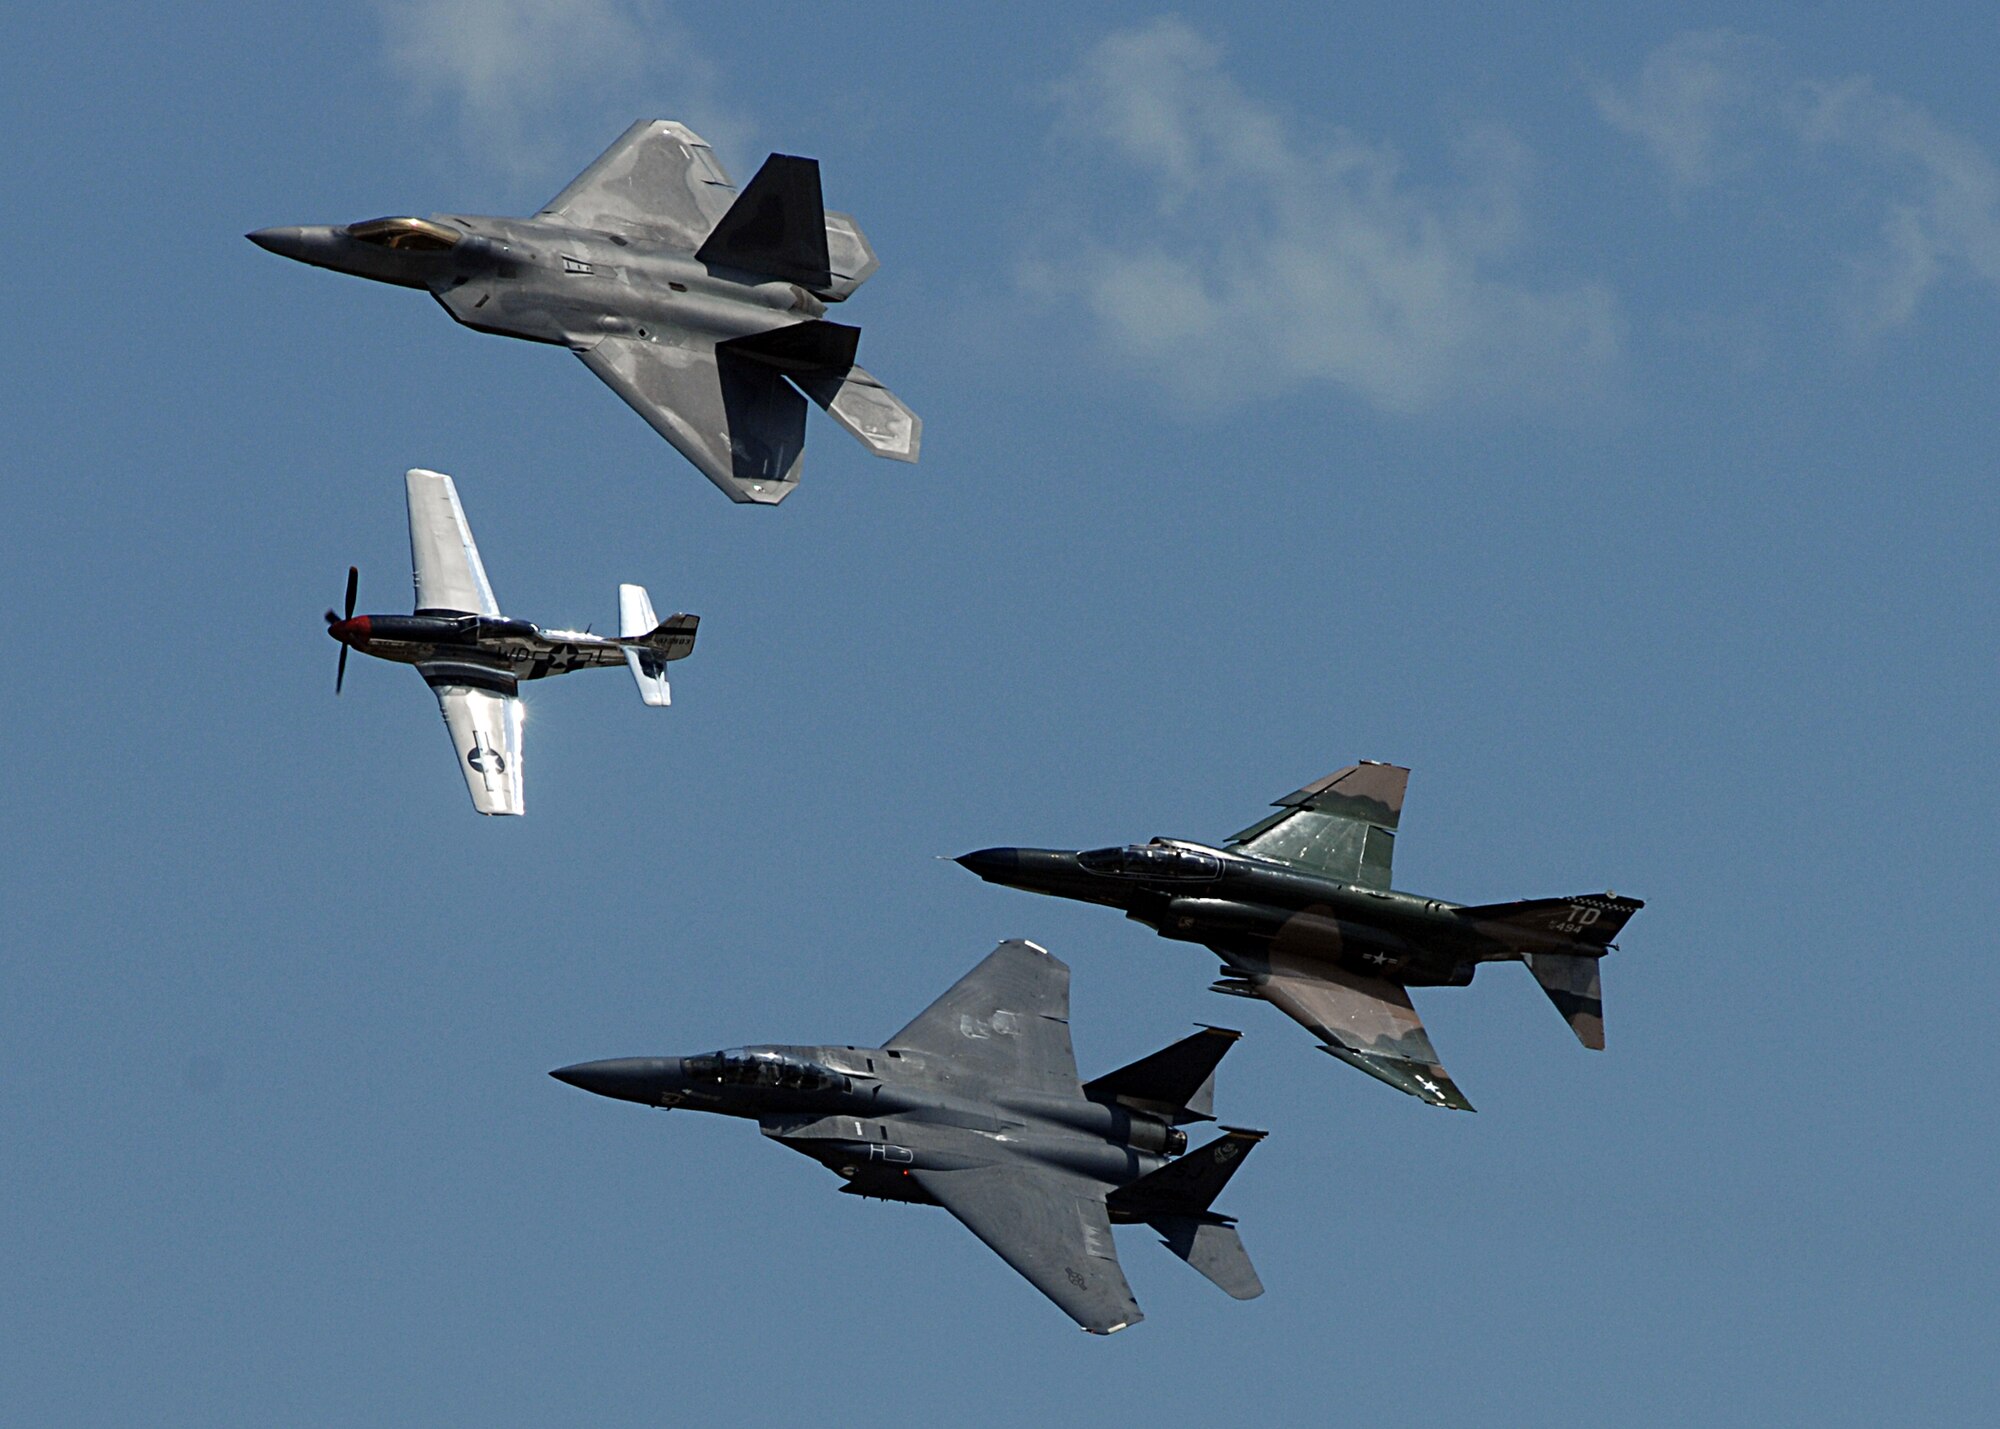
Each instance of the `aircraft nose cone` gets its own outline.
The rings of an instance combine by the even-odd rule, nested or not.
[[[254,231],[245,235],[253,243],[269,252],[295,259],[302,259],[307,247],[304,229],[297,227],[272,227]]]
[[[329,623],[328,634],[341,643],[358,647],[367,643],[370,631],[370,617],[361,616],[342,620],[334,620]]]
[[[620,1058],[577,1064],[553,1070],[549,1075],[568,1085],[602,1096],[656,1106],[661,1104],[662,1098],[678,1090],[681,1071],[679,1058]]]
[[[970,852],[954,860],[962,867],[988,881],[1004,880],[1019,871],[1020,855],[1017,849],[996,847]]]

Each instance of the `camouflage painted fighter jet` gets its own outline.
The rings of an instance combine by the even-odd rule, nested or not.
[[[955,861],[989,882],[1119,908],[1167,938],[1202,943],[1222,958],[1223,974],[1213,991],[1265,999],[1322,1039],[1322,1050],[1434,1106],[1473,1110],[1443,1068],[1411,1002],[1408,987],[1469,985],[1480,963],[1523,961],[1586,1048],[1604,1047],[1599,961],[1641,901],[1610,893],[1467,907],[1390,889],[1390,864],[1409,770],[1368,761],[1346,767],[1279,800],[1276,813],[1234,835],[1220,847],[1175,839],[1081,852],[1003,847],[968,853]]]
[[[342,688],[348,650],[415,666],[435,693],[475,807],[483,815],[523,814],[523,715],[517,682],[590,668],[623,665],[630,669],[645,705],[667,706],[671,697],[664,666],[693,652],[699,617],[681,613],[659,621],[643,586],[620,585],[620,636],[615,640],[585,632],[549,630],[501,615],[452,480],[448,475],[414,468],[405,474],[415,596],[413,615],[354,615],[359,571],[349,570],[343,617],[326,611],[328,634],[341,643],[335,693]]]
[[[823,210],[817,161],[774,153],[740,195],[703,139],[672,121],[640,121],[532,218],[443,215],[383,218],[341,226],[267,228],[246,236],[272,253],[358,276],[427,291],[458,321],[476,330],[565,346],[734,501],[774,505],[793,490],[800,475],[808,396],[878,456],[915,462],[922,423],[855,360],[859,329],[823,320],[827,305],[848,299],[879,265],[853,218]]]
[[[1234,1298],[1254,1298],[1263,1289],[1230,1219],[1211,1211],[1211,1204],[1264,1132],[1233,1129],[1190,1153],[1182,1124],[1212,1120],[1214,1069],[1239,1034],[1212,1027],[1081,1086],[1069,1038],[1069,968],[1034,943],[1008,940],[883,1046],[754,1046],[696,1056],[611,1059],[565,1067],[550,1075],[586,1091],[651,1107],[701,1110],[755,1120],[766,1135],[834,1170],[847,1194],[942,1207],[1087,1331],[1106,1335],[1143,1319],[1118,1261],[1111,1225],[1144,1221],[1162,1236],[1165,1245]]]

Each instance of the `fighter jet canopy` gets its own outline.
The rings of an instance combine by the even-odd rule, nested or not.
[[[379,218],[350,224],[346,230],[347,236],[358,241],[397,251],[430,252],[446,251],[457,245],[464,236],[458,229],[430,220],[408,216]]]
[[[1118,874],[1159,878],[1214,878],[1220,875],[1220,859],[1214,854],[1173,846],[1150,843],[1088,850],[1078,855],[1078,865],[1093,873]]]
[[[804,1091],[846,1087],[849,1079],[796,1053],[770,1049],[737,1048],[683,1059],[683,1073],[692,1084],[749,1086]]]

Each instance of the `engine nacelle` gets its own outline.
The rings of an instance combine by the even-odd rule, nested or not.
[[[1132,1112],[1127,1142],[1135,1150],[1175,1157],[1184,1153],[1188,1144],[1188,1137],[1184,1131],[1166,1124],[1151,1116]]]

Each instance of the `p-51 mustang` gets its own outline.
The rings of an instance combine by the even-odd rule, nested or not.
[[[414,468],[405,475],[416,604],[413,615],[354,615],[359,571],[349,570],[343,617],[327,611],[328,634],[341,643],[335,693],[342,687],[348,650],[415,666],[436,694],[475,808],[482,814],[523,814],[523,712],[517,692],[518,682],[590,668],[623,665],[630,669],[644,704],[664,707],[671,702],[664,666],[693,652],[699,617],[683,613],[659,621],[643,587],[620,585],[620,634],[615,640],[577,631],[551,630],[501,616],[451,476]]]
[[[847,1194],[942,1207],[1087,1331],[1105,1335],[1143,1319],[1122,1271],[1110,1227],[1115,1223],[1148,1223],[1173,1252],[1237,1300],[1263,1291],[1231,1219],[1210,1206],[1264,1133],[1234,1128],[1191,1152],[1183,1124],[1213,1120],[1214,1070],[1239,1034],[1211,1027],[1081,1086],[1069,1034],[1069,968],[1037,945],[1018,939],[1004,943],[883,1046],[753,1046],[697,1056],[620,1058],[565,1067],[550,1074],[582,1090],[647,1106],[705,1111],[755,1120],[768,1137],[833,1169]]]
[[[1322,1050],[1432,1105],[1473,1110],[1444,1070],[1411,1002],[1409,986],[1468,985],[1481,962],[1523,961],[1586,1048],[1604,1047],[1599,961],[1641,901],[1607,893],[1467,907],[1390,889],[1391,860],[1409,770],[1368,761],[1348,766],[1277,801],[1279,812],[1232,836],[1221,848],[1174,839],[1080,852],[1026,848],[988,848],[956,860],[988,882],[1115,907],[1168,938],[1204,944],[1223,960],[1223,976],[1213,991],[1265,999],[1322,1039]]]

